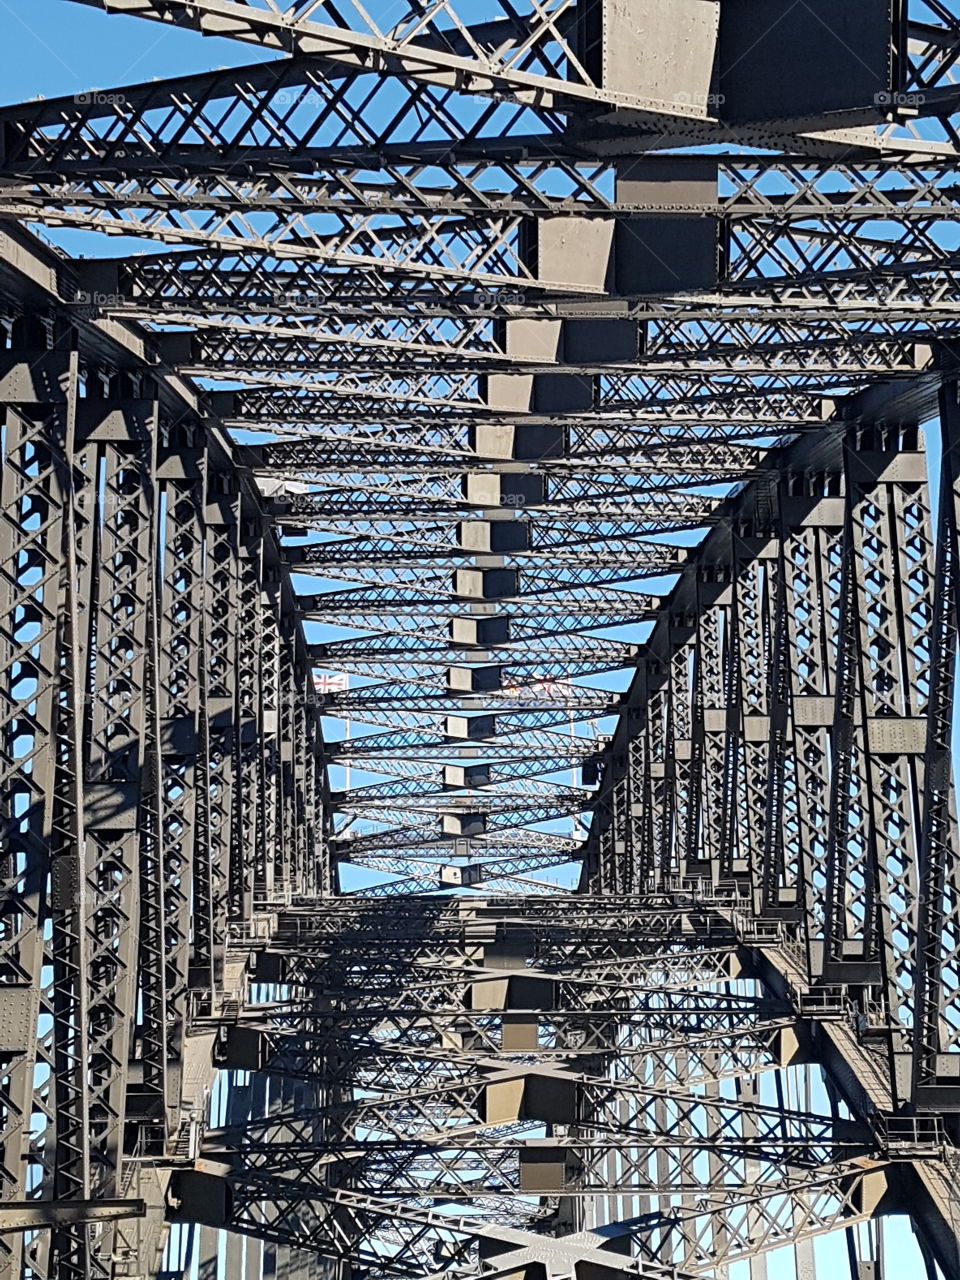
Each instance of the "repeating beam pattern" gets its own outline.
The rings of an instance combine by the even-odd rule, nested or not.
[[[0,1280],[610,1280],[883,1279],[894,1257],[929,1280],[960,1280],[960,863],[952,762],[957,650],[960,318],[956,278],[960,16],[947,0],[672,0],[490,0],[391,5],[294,0],[82,0],[111,30],[138,16],[245,45],[251,64],[0,107],[0,771]]]

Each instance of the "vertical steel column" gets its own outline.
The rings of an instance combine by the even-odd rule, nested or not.
[[[673,615],[670,619],[669,638],[671,651],[669,655],[669,705],[667,727],[667,741],[673,752],[673,810],[675,817],[674,833],[676,870],[679,875],[697,875],[702,867],[700,837],[700,782],[703,722],[697,667],[698,644],[695,618]]]
[[[0,592],[5,620],[0,636],[0,671],[6,695],[0,718],[0,854],[3,870],[0,945],[4,1042],[0,1047],[1,1199],[22,1200],[40,1184],[46,1193],[87,1199],[90,1193],[89,1113],[83,1080],[87,1051],[84,926],[79,895],[80,717],[83,712],[78,633],[82,591],[75,540],[84,516],[73,490],[70,460],[74,446],[78,367],[75,334],[53,332],[37,317],[29,315],[12,323],[9,346],[0,355],[0,400],[11,401],[3,416],[0,480]],[[86,1229],[80,1226],[59,1237],[66,1270],[78,1275],[90,1262]],[[25,1236],[17,1234],[0,1240],[0,1276],[19,1277]],[[40,1235],[28,1250],[40,1275],[45,1272],[49,1237]],[[47,875],[53,876],[54,901],[47,903]],[[31,1141],[34,1112],[44,1120]]]
[[[299,619],[294,613],[290,619],[288,642],[292,653],[293,711],[291,730],[292,755],[291,768],[293,843],[293,867],[291,889],[298,894],[308,893],[307,884],[311,876],[311,870],[308,866],[308,848],[307,816],[309,799],[308,779],[310,758],[309,730],[312,698],[312,674],[306,662],[302,641],[299,634]]]
[[[694,767],[699,765],[700,857],[710,864],[710,875],[713,881],[730,879],[734,869],[731,837],[732,777],[739,764],[740,734],[739,713],[734,692],[739,679],[739,657],[733,581],[734,566],[728,563],[722,567],[699,570],[699,578],[708,575],[721,586],[720,595],[704,585],[699,592],[701,606],[698,610],[695,706],[701,715],[700,725],[694,727]],[[692,834],[688,848],[694,850]]]
[[[143,840],[151,838],[152,819],[145,814],[151,665],[149,657],[151,622],[156,606],[156,433],[149,420],[119,416],[95,423],[77,463],[90,493],[96,495],[95,534],[88,640],[89,700],[86,709],[85,831],[87,846],[86,891],[90,901],[89,1021],[90,1055],[88,1083],[95,1192],[104,1197],[119,1196],[127,1104],[128,1070],[135,1021],[140,911],[140,866]],[[99,1239],[102,1251],[109,1252],[112,1233],[106,1230]]]
[[[654,768],[652,739],[649,730],[649,713],[639,715],[632,710],[626,714],[634,730],[627,743],[627,773],[630,783],[630,826],[633,854],[630,880],[627,886],[627,893],[639,892],[656,881],[658,848],[655,835],[656,807],[652,793]],[[638,678],[649,678],[649,661],[642,660],[638,667]],[[650,696],[647,692],[646,703]]]
[[[160,722],[162,873],[164,935],[162,949],[166,1009],[159,1012],[164,1024],[167,1087],[165,1100],[168,1128],[172,1133],[179,1124],[180,1079],[186,1019],[192,930],[210,930],[210,885],[209,806],[205,703],[206,668],[205,635],[205,547],[206,449],[201,423],[184,420],[164,427],[157,471],[162,485],[162,529],[159,544],[161,578],[159,684],[162,718]],[[201,886],[201,912],[191,900],[197,886]]]
[[[319,896],[326,891],[324,865],[326,856],[323,828],[322,766],[322,742],[313,674],[307,661],[304,679],[305,699],[304,705],[302,774],[303,780],[303,857],[302,890],[306,896]]]
[[[647,661],[647,680],[651,691],[645,717],[650,743],[650,791],[652,811],[651,832],[654,872],[658,886],[664,884],[669,876],[680,869],[677,860],[677,824],[675,810],[675,775],[677,766],[674,753],[671,690],[668,680],[668,660],[664,658],[653,666]]]
[[[170,1090],[167,1009],[172,993],[168,988],[165,955],[168,932],[175,933],[176,924],[167,920],[165,789],[163,750],[164,725],[161,684],[168,659],[161,646],[162,574],[164,543],[162,527],[163,507],[158,484],[155,497],[155,514],[151,548],[153,577],[148,605],[144,695],[146,728],[139,807],[140,856],[138,873],[137,1012],[129,1060],[125,1123],[128,1130],[137,1127],[137,1140],[125,1144],[136,1155],[164,1153],[173,1122],[166,1108]],[[139,416],[119,398],[121,390],[112,386],[103,404],[118,418]],[[141,419],[155,442],[160,436],[159,405],[153,401]],[[135,434],[136,428],[130,426],[124,434]]]
[[[69,500],[62,560],[64,610],[60,637],[58,753],[55,781],[56,802],[51,833],[50,909],[53,921],[53,1078],[56,1100],[56,1151],[52,1198],[92,1196],[96,1182],[93,1172],[93,1115],[88,1085],[91,1048],[90,969],[94,946],[93,901],[87,876],[89,852],[85,831],[86,727],[89,710],[87,682],[91,658],[87,630],[93,578],[97,498],[95,490],[84,474],[82,460],[91,450],[80,438],[80,363],[74,355],[66,381],[68,405]],[[94,1246],[91,1229],[79,1225],[54,1229],[48,1241],[50,1274],[79,1277],[85,1274],[107,1275],[106,1263]],[[46,1249],[47,1240],[39,1240],[33,1256]]]
[[[756,904],[763,902],[764,887],[772,882],[779,896],[783,872],[768,835],[770,787],[776,683],[775,668],[776,653],[773,611],[778,589],[774,574],[775,559],[741,540],[735,530],[733,544],[734,562],[732,622],[735,629],[738,661],[736,679],[731,688],[736,728],[742,735],[739,756],[729,759],[731,775],[728,785],[733,793],[728,812],[728,841],[734,852],[734,868],[740,876],[749,876]]]
[[[240,552],[237,596],[233,608],[237,622],[231,629],[236,639],[234,658],[238,754],[234,785],[234,805],[231,826],[231,852],[229,882],[231,922],[237,924],[251,919],[253,908],[255,871],[268,835],[264,825],[262,754],[264,749],[262,733],[261,684],[264,678],[262,645],[263,639],[261,593],[262,556],[262,532],[259,520],[244,503],[240,510]]]
[[[783,778],[782,831],[785,865],[796,869],[807,926],[804,932],[811,975],[818,976],[823,970],[822,935],[826,913],[831,777],[837,766],[839,738],[831,742],[830,731],[834,721],[838,659],[838,630],[843,559],[844,500],[841,496],[842,478],[838,472],[820,484],[815,477],[789,476],[781,483],[780,497],[782,562],[785,598],[787,713]]]
[[[912,1097],[917,1104],[960,1109],[960,864],[954,784],[953,743],[960,606],[960,406],[957,381],[950,366],[939,392],[941,460],[933,613],[929,632],[930,680],[924,766],[924,792],[919,854],[915,1018],[914,1023]]]
[[[254,899],[257,903],[273,896],[275,883],[286,886],[288,849],[284,826],[281,718],[281,703],[284,693],[279,607],[279,567],[274,558],[275,548],[264,539],[258,609],[260,618],[261,648],[257,687],[260,707],[261,745],[257,764],[260,776],[260,816],[261,842],[254,850]]]
[[[755,853],[757,864],[755,871],[755,907],[764,915],[778,910],[795,911],[803,918],[799,908],[806,879],[802,860],[790,846],[786,830],[788,776],[791,787],[795,787],[795,762],[790,757],[788,746],[788,721],[790,706],[788,604],[786,590],[786,538],[782,528],[773,555],[767,560],[761,612],[769,653],[768,681],[765,696],[768,717],[766,776],[758,779],[752,803],[763,816]]]
[[[826,884],[826,915],[824,927],[824,971],[829,980],[838,980],[845,964],[858,963],[861,980],[868,974],[875,982],[881,982],[882,925],[877,897],[878,883],[876,831],[872,821],[865,760],[868,751],[862,714],[864,664],[860,618],[862,566],[858,558],[857,511],[871,500],[851,482],[851,455],[856,452],[856,431],[850,429],[845,440],[845,508],[842,547],[842,578],[837,610],[836,694],[831,745],[830,814]]]
[[[206,773],[198,782],[205,792],[203,803],[207,816],[208,860],[195,859],[193,895],[193,949],[191,959],[191,984],[200,992],[213,992],[222,979],[227,926],[229,877],[232,869],[234,808],[240,803],[236,784],[240,774],[239,623],[238,608],[240,562],[239,531],[239,497],[233,474],[208,456],[205,514],[203,647],[204,657],[203,700],[199,727]]]
[[[297,728],[302,711],[303,692],[297,681],[294,648],[296,617],[278,590],[275,607],[278,617],[278,663],[277,670],[278,688],[277,709],[278,735],[276,749],[277,773],[277,832],[279,839],[275,869],[282,891],[289,892],[297,883],[298,849],[297,793],[295,780],[296,750],[298,743]]]

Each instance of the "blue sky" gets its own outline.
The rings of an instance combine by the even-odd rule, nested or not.
[[[241,65],[258,60],[259,51],[252,46],[218,39],[207,39],[169,26],[105,14],[93,8],[60,0],[0,0],[0,30],[2,34],[2,102],[13,103],[40,96],[51,97],[203,71],[221,65]],[[889,1264],[902,1266],[905,1275],[920,1274],[918,1257],[905,1222],[891,1228]],[[838,1278],[843,1275],[842,1236],[819,1245],[824,1275],[834,1259]],[[933,474],[940,454],[936,430],[928,432]],[[731,1280],[741,1280],[742,1271],[731,1268]],[[775,1266],[770,1273],[777,1277],[783,1273]]]
[[[222,39],[206,38],[171,26],[135,18],[106,14],[92,7],[60,0],[0,0],[3,46],[0,56],[2,105],[15,103],[41,95],[51,97],[205,71],[217,66],[242,65],[262,60],[256,47]]]

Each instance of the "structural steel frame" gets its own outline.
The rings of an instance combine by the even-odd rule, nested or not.
[[[952,763],[960,594],[960,303],[957,236],[960,16],[947,0],[671,0],[462,0],[384,5],[305,0],[78,0],[88,7],[256,46],[252,64],[0,108],[0,1038],[0,1280],[643,1280],[885,1279],[897,1248],[931,1279],[960,1280],[960,861]],[[100,233],[95,256],[71,256],[74,232]],[[115,236],[135,237],[143,252],[114,255]]]

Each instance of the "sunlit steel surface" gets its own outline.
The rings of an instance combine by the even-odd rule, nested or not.
[[[376,0],[79,0],[92,7],[249,43],[251,65],[0,108],[0,234],[2,915],[0,985],[0,1280],[619,1280],[880,1280],[900,1272],[960,1280],[960,870],[951,755],[959,598],[958,15],[942,0],[442,0]],[[96,257],[71,252],[76,230],[99,232]]]

